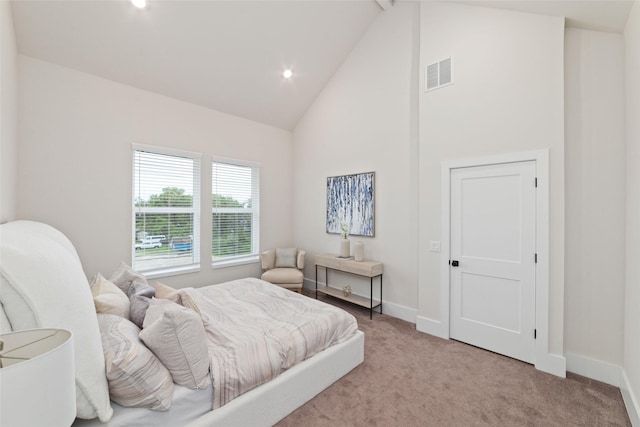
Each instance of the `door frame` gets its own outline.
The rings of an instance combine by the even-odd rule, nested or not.
[[[442,332],[446,334],[443,338],[450,338],[450,234],[451,170],[460,168],[530,161],[535,161],[537,178],[535,234],[537,261],[535,268],[535,326],[537,333],[535,343],[534,364],[537,369],[564,377],[566,373],[563,369],[559,369],[548,350],[549,330],[549,149],[512,153],[472,158],[450,160],[441,162],[441,258],[440,309],[442,325]]]

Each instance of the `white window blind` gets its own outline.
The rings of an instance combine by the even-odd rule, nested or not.
[[[234,261],[240,262],[257,257],[259,253],[259,228],[260,222],[259,195],[260,191],[259,184],[260,167],[256,164],[242,163],[229,160],[219,160],[212,163],[212,257],[213,264]]]
[[[198,267],[199,263],[199,254],[200,158],[198,154],[188,153],[138,146],[134,146],[133,157],[133,211],[134,221],[132,266],[135,270],[143,272],[158,272]]]

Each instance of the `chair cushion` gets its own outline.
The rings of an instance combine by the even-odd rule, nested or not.
[[[296,269],[290,268],[276,268],[267,271],[260,277],[264,280],[274,284],[298,284],[302,285],[304,276],[302,272]]]
[[[297,248],[276,248],[275,253],[275,268],[297,268],[296,258]]]

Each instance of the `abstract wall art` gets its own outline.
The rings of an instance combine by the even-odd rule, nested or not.
[[[327,200],[326,223],[326,233],[342,234],[344,224],[349,232],[347,234],[374,237],[374,196],[375,172],[364,173],[331,177],[327,177]]]

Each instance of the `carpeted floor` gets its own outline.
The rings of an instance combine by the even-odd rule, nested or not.
[[[619,389],[605,384],[572,374],[563,379],[538,371],[531,365],[452,340],[444,340],[416,331],[415,325],[389,316],[374,314],[373,320],[369,320],[368,311],[326,296],[325,301],[339,306],[356,315],[361,330],[365,332],[365,362],[303,406],[278,423],[278,427],[297,426],[311,427],[316,426],[631,426]]]

